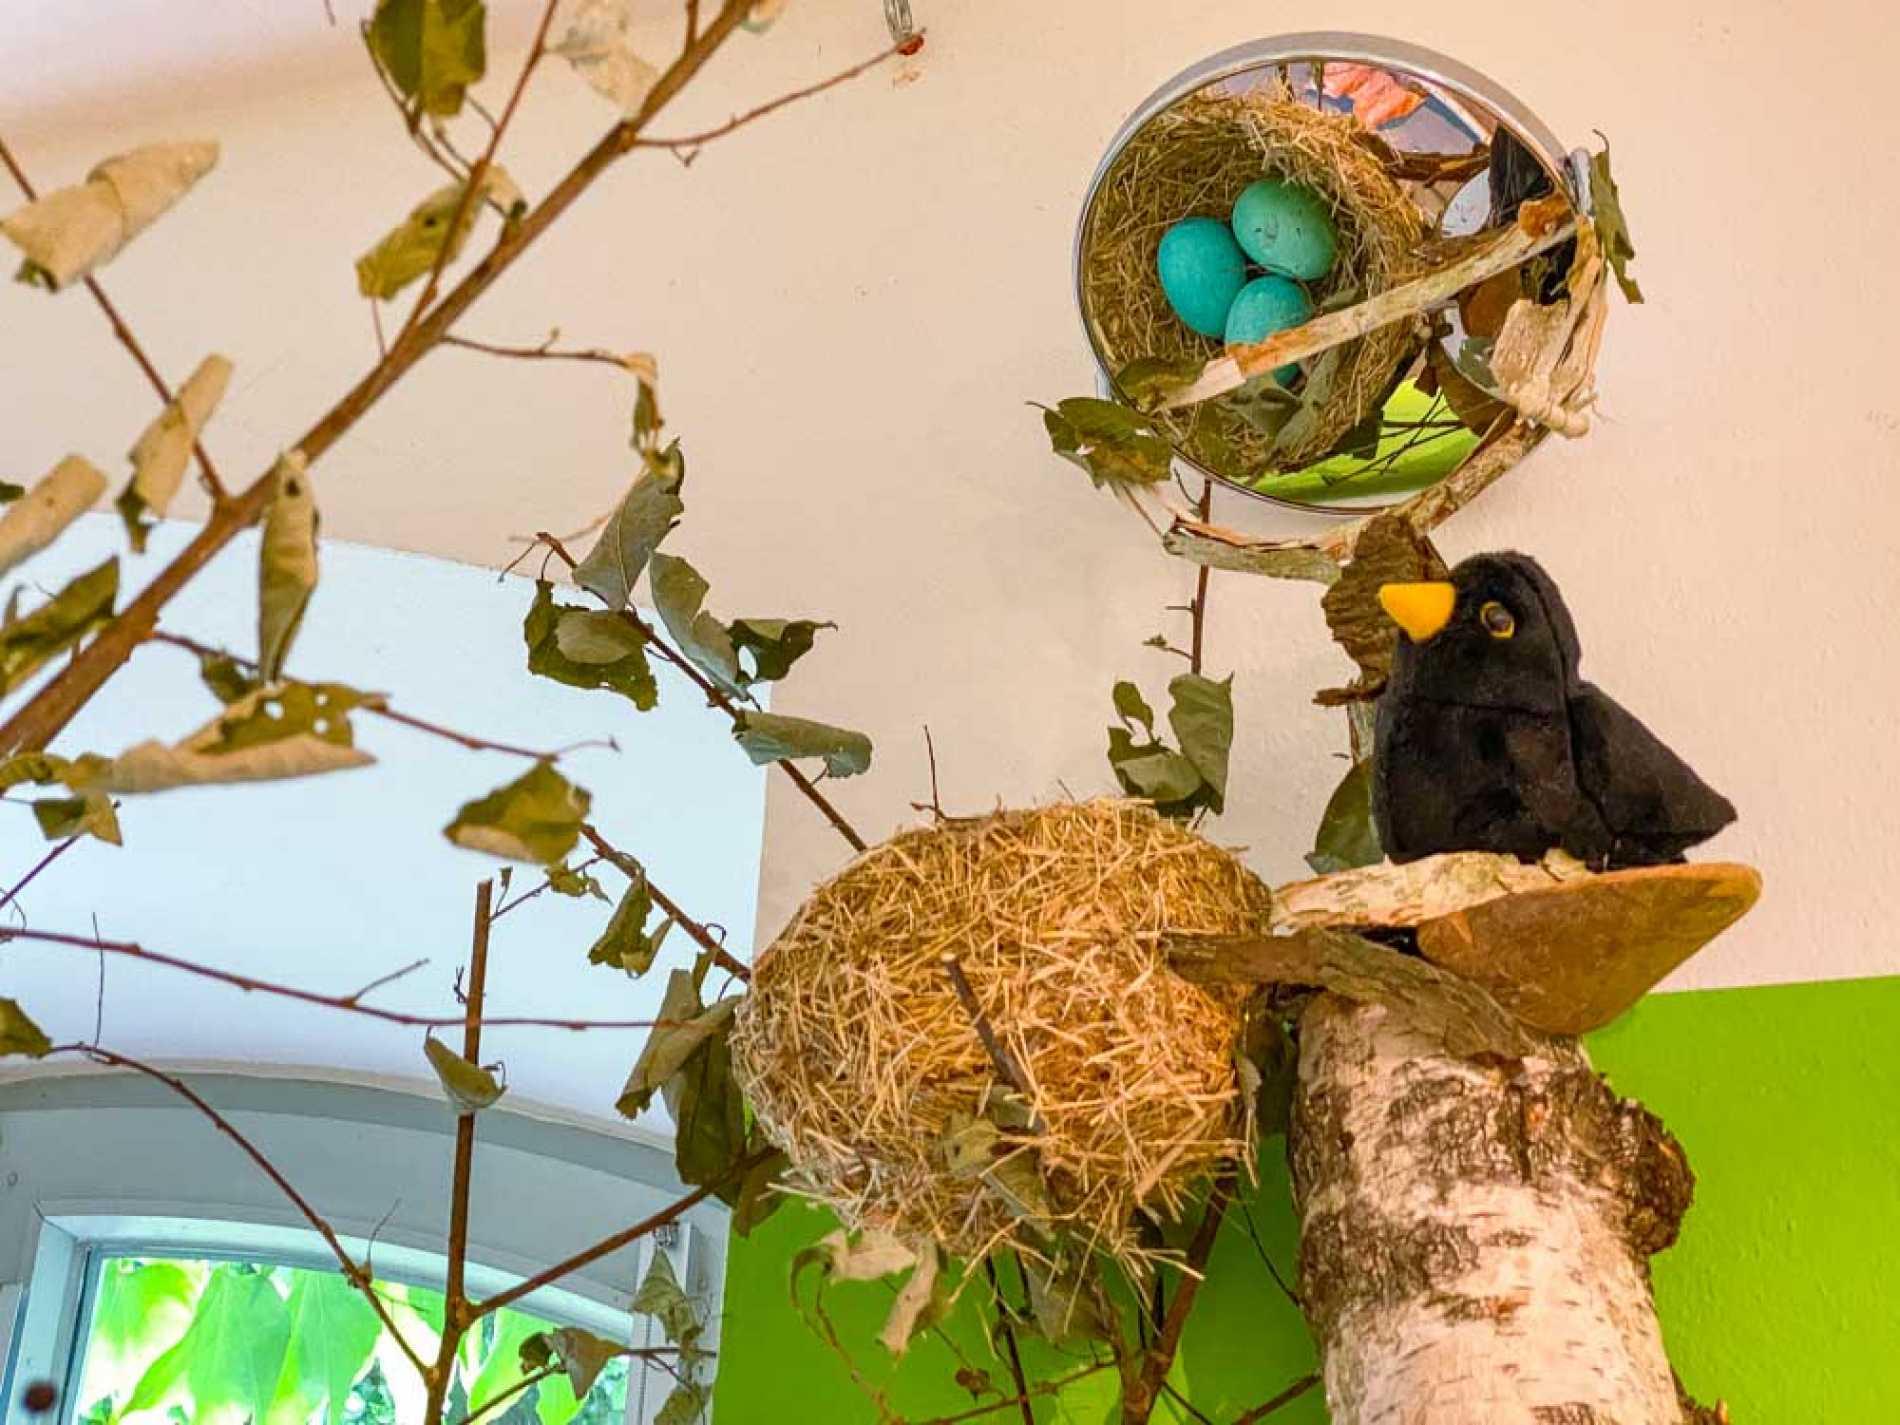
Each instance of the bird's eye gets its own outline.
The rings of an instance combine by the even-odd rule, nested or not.
[[[1484,627],[1495,639],[1510,639],[1515,633],[1515,620],[1510,611],[1500,603],[1495,601],[1488,601],[1480,607],[1479,618]]]

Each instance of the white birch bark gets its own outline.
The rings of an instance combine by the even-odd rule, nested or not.
[[[1387,1007],[1326,994],[1302,1014],[1300,1080],[1290,1142],[1302,1231],[1302,1297],[1323,1352],[1326,1395],[1334,1425],[1674,1425],[1686,1417],[1658,1330],[1647,1257],[1672,1241],[1694,1183],[1680,1149],[1652,1114],[1610,1092],[1572,1040],[1539,1037],[1532,1058],[1448,1056],[1440,1038]]]

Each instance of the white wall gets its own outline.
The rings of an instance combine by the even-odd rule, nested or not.
[[[1891,738],[1896,434],[1889,324],[1900,303],[1891,248],[1900,201],[1879,168],[1900,135],[1887,94],[1900,42],[1884,8],[1854,0],[1720,6],[1610,0],[1593,6],[1344,0],[1317,17],[1231,0],[1191,5],[915,0],[925,54],[708,149],[691,168],[645,153],[614,174],[466,322],[471,335],[528,341],[558,322],[573,340],[660,351],[667,412],[692,452],[691,515],[678,544],[708,571],[722,612],[814,613],[842,623],[787,688],[781,706],[862,724],[879,740],[878,768],[835,794],[872,836],[907,820],[926,787],[921,725],[934,728],[945,799],[956,810],[1105,789],[1100,733],[1114,676],[1164,682],[1171,661],[1138,647],[1192,576],[1155,553],[1142,528],[1048,455],[1028,400],[1082,391],[1092,377],[1069,296],[1069,247],[1079,196],[1106,138],[1143,93],[1194,58],[1248,37],[1318,24],[1398,34],[1460,56],[1513,88],[1569,143],[1610,134],[1650,304],[1615,313],[1601,369],[1602,424],[1586,442],[1551,449],[1445,531],[1449,554],[1512,545],[1536,552],[1561,580],[1585,635],[1587,672],[1649,720],[1742,808],[1742,823],[1709,849],[1765,869],[1764,906],[1680,976],[1685,985],[1838,976],[1900,970],[1885,929],[1900,913],[1900,757]],[[324,29],[316,0],[276,7],[249,63],[213,46],[189,80],[149,76],[194,67],[177,6],[115,0],[155,41],[115,72],[76,72],[0,96],[0,126],[45,182],[74,178],[94,154],[160,135],[211,132],[226,142],[224,167],[109,277],[168,370],[215,346],[236,357],[238,377],[212,443],[228,466],[255,471],[373,356],[348,262],[434,181],[393,131],[347,27]],[[515,531],[577,525],[608,504],[625,478],[625,384],[607,370],[513,367],[443,352],[391,397],[319,469],[329,531],[495,564]],[[1337,766],[1343,728],[1306,698],[1347,671],[1325,636],[1310,588],[1218,577],[1210,632],[1213,667],[1237,670],[1236,811],[1213,827],[1272,879],[1292,877]],[[108,461],[145,419],[144,394],[81,299],[1,292],[0,464],[16,479],[76,446]],[[688,129],[841,66],[885,42],[878,5],[799,0],[767,37],[739,36],[665,128]],[[772,782],[760,919],[769,932],[843,848],[777,778]],[[511,166],[532,195],[605,119],[568,75],[538,81]],[[0,50],[11,75],[70,21],[47,5],[0,18]],[[656,35],[677,27],[672,7],[654,4]],[[1231,497],[1215,517],[1261,521]],[[251,7],[210,8],[219,25]]]

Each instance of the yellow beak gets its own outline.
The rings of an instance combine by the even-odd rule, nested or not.
[[[1455,588],[1450,582],[1426,582],[1386,584],[1380,587],[1378,595],[1382,607],[1416,644],[1426,642],[1440,631],[1450,619],[1455,606]]]

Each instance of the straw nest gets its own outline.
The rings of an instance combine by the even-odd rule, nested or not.
[[[1168,307],[1155,270],[1158,245],[1165,229],[1186,216],[1207,216],[1226,221],[1241,190],[1261,176],[1276,176],[1313,189],[1328,202],[1339,236],[1339,258],[1328,278],[1310,286],[1316,309],[1336,300],[1362,300],[1401,280],[1423,234],[1423,215],[1386,169],[1377,145],[1349,115],[1326,114],[1294,101],[1283,88],[1268,86],[1241,94],[1199,93],[1161,111],[1135,132],[1114,159],[1090,206],[1082,244],[1081,282],[1084,317],[1111,372],[1141,357],[1212,359],[1222,344],[1191,331]],[[1382,402],[1419,342],[1408,324],[1395,322],[1343,348],[1337,373],[1304,436],[1276,453],[1274,438],[1251,424],[1224,398],[1163,414],[1158,419],[1177,447],[1208,469],[1240,481],[1319,460]]]
[[[1003,1241],[1041,1252],[1061,1233],[1139,1263],[1131,1218],[1137,1204],[1174,1216],[1191,1187],[1225,1160],[1250,1156],[1253,1124],[1233,1066],[1243,998],[1194,987],[1165,969],[1159,942],[1170,933],[1238,934],[1265,930],[1270,892],[1233,857],[1139,803],[1107,800],[956,820],[899,834],[817,889],[758,963],[732,1033],[736,1070],[764,1132],[793,1160],[793,1185],[832,1206],[849,1226],[931,1239],[972,1262]],[[1012,1072],[1000,1070],[954,984],[946,959],[954,956]],[[983,1151],[958,1153],[955,1139],[975,1118]]]

